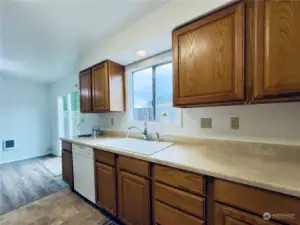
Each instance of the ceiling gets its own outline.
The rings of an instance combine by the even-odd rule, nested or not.
[[[120,30],[164,4],[167,0],[2,0],[0,4],[0,45],[0,73],[9,76],[17,76],[41,82],[50,83],[55,81],[62,77],[73,74],[77,72],[77,62],[83,52],[87,51],[96,43],[98,44],[114,35]]]

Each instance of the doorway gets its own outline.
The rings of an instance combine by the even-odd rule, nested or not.
[[[58,109],[58,137],[67,137],[71,137],[76,136],[80,134],[80,126],[82,121],[82,117],[80,111],[80,99],[79,92],[77,91],[65,95],[63,96],[59,96],[58,99],[57,103]],[[57,155],[61,157],[62,152],[60,147]],[[58,142],[58,146],[61,146],[61,142],[58,138],[59,144]]]

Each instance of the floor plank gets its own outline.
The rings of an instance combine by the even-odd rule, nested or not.
[[[8,213],[4,214],[0,216],[0,225],[45,225],[101,225],[107,222],[108,218],[103,214],[99,211],[93,207],[74,193],[68,188],[66,188],[54,194],[41,199],[19,208]]]
[[[62,179],[60,175],[56,177],[52,174],[43,166],[35,159],[24,160],[0,165],[0,214],[2,214],[41,198],[52,194],[62,189],[67,187],[67,185]]]

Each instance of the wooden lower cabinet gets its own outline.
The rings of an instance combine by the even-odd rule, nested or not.
[[[140,177],[124,171],[120,171],[119,178],[118,189],[119,189],[118,193],[119,205],[119,210],[118,215],[121,221],[129,225],[150,225],[150,182],[148,179]]]
[[[72,152],[68,150],[63,149],[62,152],[62,177],[65,182],[68,183],[71,188],[73,188],[73,167]]]
[[[195,217],[188,214],[184,213],[181,211],[158,201],[155,201],[154,205],[155,223],[153,224],[166,225],[203,225],[204,223],[203,221]]]
[[[96,190],[96,204],[103,208],[110,213],[115,216],[116,216],[117,212],[117,203],[116,190],[117,192],[116,185],[116,173],[115,168],[106,165],[101,163],[96,162],[95,165]]]
[[[218,203],[215,203],[215,213],[214,224],[217,225],[278,225],[280,224],[272,221],[265,220],[261,217],[256,216],[249,213],[244,212]]]

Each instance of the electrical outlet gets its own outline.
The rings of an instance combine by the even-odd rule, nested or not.
[[[201,118],[201,128],[212,128],[212,118]]]
[[[111,118],[111,124],[113,127],[114,123],[114,118]]]
[[[231,129],[237,129],[235,130],[239,129],[239,117],[231,117]]]

